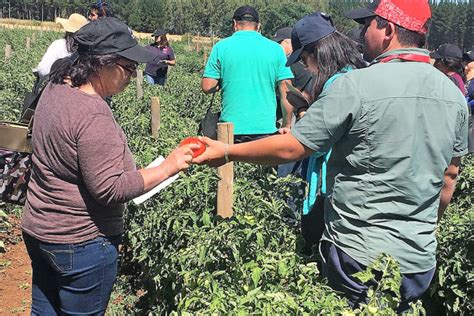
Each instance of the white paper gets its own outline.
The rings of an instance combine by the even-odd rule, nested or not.
[[[160,191],[175,181],[179,176],[179,174],[177,174],[167,179],[148,192],[132,200],[137,205],[142,203],[147,200]],[[157,158],[144,169],[155,167],[160,165],[165,159],[164,157],[160,156]]]

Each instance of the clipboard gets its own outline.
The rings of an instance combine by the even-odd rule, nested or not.
[[[133,199],[133,202],[137,205],[138,205],[144,202],[149,199],[160,191],[165,188],[172,183],[179,177],[179,173],[165,180],[158,185],[154,188],[140,196]],[[144,169],[155,167],[160,165],[165,159],[164,157],[160,156],[157,158]]]

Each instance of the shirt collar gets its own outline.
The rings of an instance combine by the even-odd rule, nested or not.
[[[380,60],[392,55],[411,54],[417,54],[422,55],[429,56],[429,51],[425,49],[417,48],[399,48],[401,49],[397,49],[386,52],[380,55],[371,62],[371,65],[380,62]]]
[[[261,33],[257,32],[259,31],[249,30],[242,30],[234,32],[232,36],[247,36],[254,35],[261,36]]]

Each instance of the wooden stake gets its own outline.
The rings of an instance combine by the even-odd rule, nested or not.
[[[161,119],[160,112],[160,102],[158,97],[152,97],[151,100],[151,123],[152,137],[154,138],[158,138],[159,136],[159,132]]]
[[[31,39],[32,38],[28,37],[26,39],[26,49],[29,50],[30,50],[31,46]]]
[[[196,42],[196,51],[199,52],[200,50],[200,42],[199,44],[200,38],[200,32],[198,32],[198,36]]]
[[[143,80],[143,71],[141,70],[137,70],[136,83],[136,90],[138,100],[143,98],[143,86],[142,88]]]
[[[204,51],[203,65],[205,66],[207,62],[208,56],[207,49],[205,50]]]
[[[230,162],[218,168],[218,174],[220,178],[218,183],[217,202],[217,214],[224,218],[228,218],[233,216],[233,162]],[[229,144],[233,144],[234,134],[233,130],[234,130],[232,123],[218,123],[218,140],[225,143]]]
[[[11,45],[7,44],[6,43],[5,50],[5,60],[8,60],[11,56],[12,52],[12,48]]]
[[[36,41],[36,33],[34,33],[32,34],[31,43],[33,43],[33,45]]]

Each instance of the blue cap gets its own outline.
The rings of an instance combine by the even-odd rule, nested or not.
[[[291,36],[291,40],[293,51],[289,57],[286,66],[289,66],[300,60],[303,49],[310,44],[319,40],[336,31],[332,20],[329,15],[320,12],[316,12],[312,14],[304,17],[297,22],[293,28]]]

